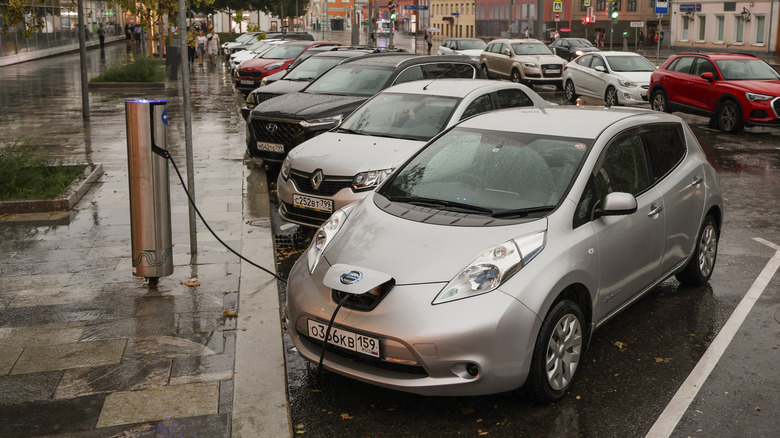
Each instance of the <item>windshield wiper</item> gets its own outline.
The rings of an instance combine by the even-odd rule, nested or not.
[[[412,196],[407,196],[403,197],[393,197],[388,199],[393,202],[401,202],[415,205],[438,208],[443,210],[467,213],[473,213],[492,214],[494,210],[486,208],[475,206],[468,204],[452,201],[429,198]]]
[[[517,209],[510,209],[497,211],[493,212],[491,216],[495,218],[520,217],[524,217],[532,213],[542,212],[554,210],[555,206],[540,206],[536,207]]]
[[[350,129],[344,128],[338,127],[335,132],[345,133],[357,135],[370,135],[368,134],[363,132],[357,131]]]

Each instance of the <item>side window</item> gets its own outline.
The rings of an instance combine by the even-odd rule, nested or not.
[[[576,58],[575,62],[580,65],[584,67],[588,67],[591,61],[594,57],[593,55],[584,55],[577,58]]]
[[[599,208],[601,201],[608,194],[614,192],[625,192],[636,196],[649,187],[650,183],[646,158],[640,134],[635,130],[618,136],[608,148],[602,164],[589,181],[577,207],[573,223],[575,228],[591,220],[595,210]]]
[[[506,44],[500,43],[502,44],[497,45],[498,53],[499,53],[503,54],[505,49],[508,49],[508,47]]]
[[[494,109],[493,105],[492,100],[489,94],[487,94],[477,98],[466,108],[461,119],[464,119],[471,116]]]
[[[395,84],[399,84],[411,81],[420,80],[425,79],[421,66],[417,65],[408,68],[398,75],[394,83]]]
[[[670,70],[681,73],[687,74],[691,74],[691,68],[696,57],[689,56],[685,56],[680,58],[670,66],[669,69]]]
[[[694,76],[701,76],[701,74],[708,72],[712,73],[715,75],[717,75],[714,65],[710,61],[703,58],[699,58],[696,62],[694,68]]]
[[[599,66],[601,66],[606,68],[603,61],[600,57],[596,56],[592,56],[593,59],[591,63],[590,67],[594,69]]]
[[[459,78],[473,78],[477,77],[477,71],[472,65],[463,63],[430,63],[421,66],[423,76],[419,79]]]
[[[650,163],[650,172],[654,182],[662,178],[681,162],[684,156],[686,151],[682,129],[678,124],[670,125],[656,126],[649,130],[643,134],[647,147]]]
[[[505,89],[501,90],[497,90],[497,94],[500,108],[507,108],[527,106],[533,106],[533,101],[522,91],[518,89]]]

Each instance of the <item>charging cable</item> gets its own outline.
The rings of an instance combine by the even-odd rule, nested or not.
[[[274,272],[271,271],[259,265],[248,259],[236,251],[227,244],[215,233],[201,213],[187,188],[182,176],[173,158],[168,151],[155,145],[152,145],[152,151],[157,154],[169,160],[173,166],[176,172],[184,190],[190,202],[201,221],[212,235],[226,248],[241,259],[254,266],[271,275],[280,281],[286,284],[287,281]]]
[[[332,326],[337,315],[342,306],[352,297],[352,294],[347,294],[339,303],[334,311],[332,316],[326,329],[324,340],[317,368],[316,377],[319,377],[321,371],[324,358],[326,350],[328,344],[328,340]]]

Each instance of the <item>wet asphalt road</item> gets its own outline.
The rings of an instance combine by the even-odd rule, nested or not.
[[[725,215],[716,268],[708,286],[687,289],[671,278],[595,333],[571,393],[559,403],[546,406],[528,402],[515,393],[483,397],[426,397],[393,391],[357,382],[331,373],[316,378],[285,336],[289,397],[292,422],[299,436],[399,437],[403,436],[584,437],[633,437],[646,435],[717,335],[777,249],[753,240],[757,237],[780,246],[780,206],[780,138],[776,129],[750,128],[734,136],[709,129],[705,118],[678,114],[690,124],[720,176],[725,199]],[[774,436],[780,425],[780,280],[774,275],[696,397],[675,428],[672,436]],[[537,87],[544,99],[567,105],[562,93],[546,87]],[[284,273],[299,253],[282,254],[280,268]],[[296,229],[279,230],[280,220],[274,220],[276,233],[291,235]],[[296,240],[303,241],[311,234],[299,229]],[[395,40],[397,46],[412,45],[402,37]],[[604,104],[593,99],[585,104]]]

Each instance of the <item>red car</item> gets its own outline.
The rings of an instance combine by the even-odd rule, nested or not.
[[[286,69],[295,59],[311,47],[324,46],[340,46],[345,45],[338,42],[318,41],[320,42],[302,41],[296,41],[279,45],[268,51],[261,57],[244,61],[236,71],[234,79],[236,88],[246,95],[259,86],[263,78]]]
[[[677,111],[711,117],[710,126],[731,133],[739,132],[746,126],[780,126],[780,73],[765,61],[753,55],[721,53],[682,53],[671,56],[662,66],[652,73],[649,88],[651,107],[655,110],[668,112]]]

